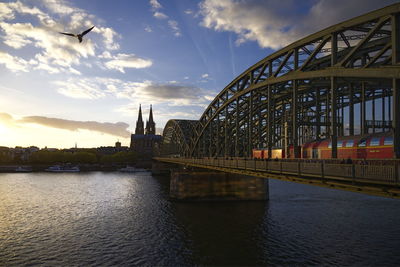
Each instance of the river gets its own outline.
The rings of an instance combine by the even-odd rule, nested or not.
[[[168,177],[154,177],[149,173],[115,173],[90,172],[86,173],[20,173],[0,174],[0,265],[13,266],[39,265],[50,266],[144,265],[149,266],[234,265],[303,266],[317,265],[348,266],[397,266],[400,262],[400,201],[391,199],[273,180],[270,181],[270,199],[266,202],[194,202],[190,203],[172,202],[168,199],[169,181]]]

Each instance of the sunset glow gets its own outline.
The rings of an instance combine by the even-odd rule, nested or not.
[[[199,119],[204,110],[216,95],[237,76],[260,59],[302,37],[338,22],[387,5],[397,1],[352,1],[344,6],[335,1],[286,1],[284,5],[279,1],[239,1],[235,0],[169,1],[154,0],[144,1],[100,1],[95,2],[52,0],[24,1],[7,0],[0,3],[0,135],[0,146],[72,147],[76,143],[82,147],[92,147],[112,145],[118,140],[128,147],[130,133],[134,130],[139,104],[142,104],[144,120],[148,118],[150,103],[152,106],[158,134],[169,119]],[[95,25],[80,44],[77,39],[58,32],[79,33]]]

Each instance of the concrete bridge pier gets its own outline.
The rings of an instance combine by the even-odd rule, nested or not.
[[[176,169],[176,165],[174,164],[166,163],[158,161],[153,161],[151,171],[153,175],[164,176],[170,175],[171,171],[171,169],[175,167]]]
[[[175,170],[171,172],[170,189],[170,198],[176,200],[268,200],[269,188],[268,179],[258,178],[236,174],[212,171],[195,171]]]

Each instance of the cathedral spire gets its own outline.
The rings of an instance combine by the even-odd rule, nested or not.
[[[155,123],[153,119],[152,106],[151,104],[150,106],[149,121],[146,122],[146,134],[151,134],[155,135]]]
[[[149,119],[149,123],[154,123],[153,119],[152,106],[151,104],[150,106],[150,110]]]
[[[142,116],[141,103],[139,107],[138,121],[143,121]]]
[[[144,133],[144,125],[142,117],[141,104],[140,104],[139,108],[139,112],[138,119],[136,123],[136,125],[135,134],[139,134],[143,135]]]

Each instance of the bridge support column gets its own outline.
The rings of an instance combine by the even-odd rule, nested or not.
[[[333,158],[337,158],[337,137],[338,133],[337,126],[337,94],[336,92],[337,88],[337,84],[336,77],[331,77],[331,86],[330,90],[331,98],[331,109],[330,107],[331,112],[331,116],[330,120],[331,126],[331,132],[330,130],[331,136],[331,148],[332,146],[331,157]]]
[[[220,200],[268,200],[268,179],[259,178],[235,174],[207,171],[174,171],[171,173],[170,188],[170,198],[177,200]]]
[[[400,158],[400,114],[399,116],[400,108],[400,79],[394,78],[393,81],[393,117],[392,126],[394,130],[394,157],[398,159]],[[398,14],[392,16],[392,65],[396,65],[400,64],[400,15]]]
[[[153,161],[152,163],[152,167],[151,171],[153,175],[169,175],[171,171],[170,170],[172,169],[172,165],[170,164],[157,161]]]
[[[399,116],[400,108],[400,79],[393,79],[393,120],[392,125],[394,133],[394,157],[398,159],[400,158],[400,114]]]
[[[349,135],[353,136],[354,134],[354,96],[353,98],[354,93],[353,84],[350,84],[349,87]]]

